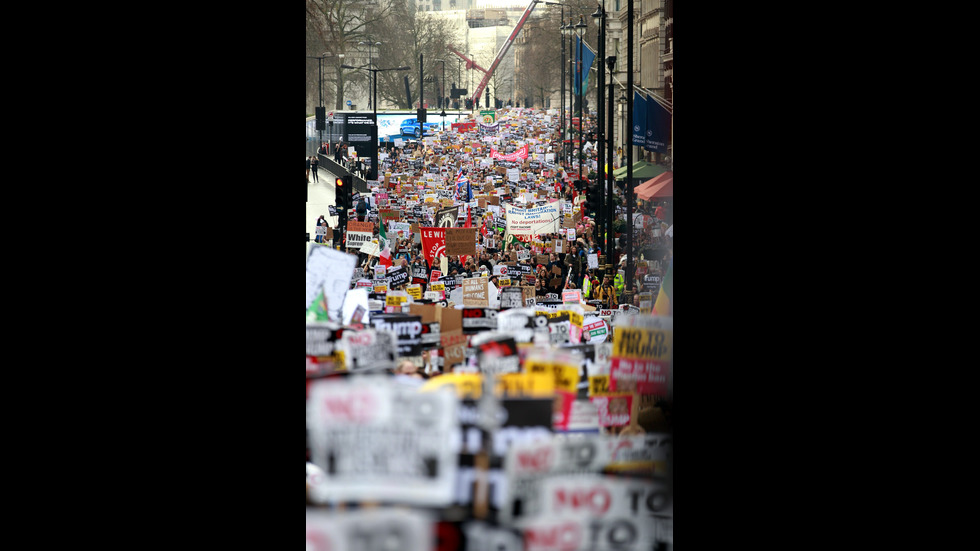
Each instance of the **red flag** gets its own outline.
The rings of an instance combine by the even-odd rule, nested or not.
[[[467,217],[466,222],[463,227],[468,228],[472,227],[470,208],[467,205]],[[465,263],[469,255],[461,255],[461,264],[465,265]]]

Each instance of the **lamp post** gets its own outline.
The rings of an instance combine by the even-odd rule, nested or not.
[[[578,172],[578,179],[582,180],[583,149],[582,135],[584,92],[582,85],[584,68],[584,64],[582,58],[583,39],[587,26],[584,21],[584,18],[581,14],[579,23],[575,25],[575,32],[578,37],[577,78],[579,95],[579,123]]]
[[[439,100],[437,105],[440,109],[444,107],[445,99],[445,59],[436,59],[433,61],[439,62],[442,66],[442,85]]]
[[[403,71],[411,68],[406,66],[391,68],[378,69],[365,66],[357,67],[346,65],[341,65],[342,68],[349,69],[362,69],[370,71],[373,77],[373,85],[372,89],[373,101],[371,102],[373,110],[375,128],[377,128],[377,73],[388,71]],[[371,150],[371,165],[367,179],[377,179],[377,143],[373,143]]]
[[[573,27],[571,23],[571,18],[568,23],[562,27],[562,33],[569,39],[568,58],[563,58],[563,67],[566,63],[568,67],[567,73],[569,82],[567,107],[569,114],[565,119],[566,125],[562,127],[563,139],[564,155],[566,166],[570,166],[571,162],[571,151],[570,142],[571,134],[570,130],[571,126],[571,113],[573,109],[573,104],[571,96],[573,90],[572,81],[573,72],[571,64],[572,60],[571,54],[572,50],[571,37]],[[563,52],[564,50],[564,38],[563,40]]]
[[[614,113],[614,84],[612,77],[615,68],[616,56],[608,56],[606,60],[610,76],[609,82],[608,99],[607,142],[608,162],[611,168],[608,172],[606,189],[607,193],[606,216],[607,223],[606,228],[606,250],[611,252],[612,238],[612,223],[614,219],[614,177],[612,168],[614,155],[614,131],[613,127]],[[607,260],[606,273],[612,277],[611,255],[607,252]]]
[[[559,128],[564,128],[564,65],[562,62],[561,67],[561,76],[560,80],[562,88],[561,95],[561,104],[560,124]],[[534,0],[534,4],[558,5],[561,9],[561,21],[564,22],[564,5],[559,2],[555,2],[542,0]],[[562,40],[562,55],[561,59],[563,60],[565,55],[564,46],[564,40]],[[561,33],[564,26],[559,26],[559,29]]]
[[[368,67],[373,67],[373,46],[379,46],[383,43],[379,42],[369,41],[361,41],[357,43],[360,45],[369,45],[369,62]],[[374,80],[376,80],[377,76],[373,75]],[[369,103],[374,104],[369,98]]]
[[[319,101],[319,106],[323,109],[323,99],[322,86],[323,82],[322,75],[322,61],[327,57],[329,57],[325,51],[319,56],[307,56],[307,58],[314,59],[318,59],[318,79]],[[322,137],[322,129],[318,129],[319,137],[319,141],[322,145],[323,142]]]
[[[603,197],[602,189],[606,179],[605,148],[604,115],[605,69],[602,64],[605,59],[605,12],[603,4],[599,4],[592,16],[595,20],[598,28],[598,51],[599,65],[597,88],[597,144],[598,183],[600,202],[596,207],[597,228],[600,237],[605,234],[601,233],[605,226],[605,216],[603,212],[603,202],[611,201],[611,197],[607,198]]]
[[[444,106],[440,113],[441,118],[442,116],[442,130],[445,131],[445,120],[446,114]]]
[[[626,193],[627,213],[627,243],[626,288],[630,291],[634,290],[633,265],[633,222],[632,218],[633,196],[632,145],[627,151],[627,180],[625,189]],[[634,67],[633,60],[634,18],[634,0],[628,0],[627,45],[627,90],[631,95],[634,93],[633,74]],[[627,127],[633,129],[633,101],[627,101]]]

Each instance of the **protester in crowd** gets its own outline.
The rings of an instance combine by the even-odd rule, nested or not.
[[[311,167],[310,167],[313,177],[313,182],[318,182],[318,159],[315,155],[310,157]]]
[[[329,233],[330,230],[328,221],[327,221],[325,216],[321,214],[316,223],[317,227],[326,227],[326,233]],[[315,242],[320,243],[326,242],[323,235],[317,234],[316,237]]]
[[[358,200],[355,210],[359,221],[364,221],[367,213],[367,205],[363,196]]]
[[[617,295],[616,290],[608,276],[605,276],[601,286],[600,287],[597,299],[603,301],[603,308],[609,309],[618,307]]]
[[[306,160],[306,173],[307,183],[309,183],[309,179],[311,167],[311,161],[312,157],[307,157]]]

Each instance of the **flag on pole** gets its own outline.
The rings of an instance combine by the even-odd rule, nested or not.
[[[655,315],[668,316],[672,316],[671,300],[672,298],[672,268],[673,262],[671,257],[669,265],[660,287],[657,298],[651,312]]]
[[[461,194],[462,186],[469,183],[468,179],[463,172],[463,169],[460,169],[455,182],[456,188],[456,199],[459,200]]]
[[[389,242],[386,236],[385,224],[383,220],[379,221],[380,226],[379,233],[380,240],[383,244],[383,248],[380,256],[379,263],[389,268],[393,265],[392,264]]]
[[[645,97],[638,92],[634,91],[633,100],[632,141],[632,145],[637,146],[644,147],[646,143],[647,115],[647,101]]]
[[[467,217],[466,222],[463,227],[468,228],[472,227],[471,215],[469,206],[467,204]],[[461,264],[465,265],[466,260],[469,258],[469,255],[461,255],[460,260],[461,258]]]
[[[578,83],[580,73],[581,75],[582,89],[588,90],[588,79],[591,67],[596,56],[592,50],[581,42],[581,38],[576,37],[575,57],[576,61],[576,72],[573,85],[574,95],[580,95]]]
[[[392,267],[393,263],[391,258],[391,254],[389,245],[386,239],[383,250],[381,251],[380,258],[378,263],[387,267],[388,268]]]

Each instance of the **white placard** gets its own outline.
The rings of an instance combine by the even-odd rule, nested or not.
[[[322,289],[327,302],[328,316],[331,321],[340,321],[345,296],[350,286],[350,282],[357,264],[357,257],[334,249],[327,246],[317,245],[309,248],[306,265],[306,285],[307,309],[312,304]]]
[[[386,549],[413,550],[432,549],[434,542],[434,519],[425,511],[405,509],[381,508],[340,512],[319,510],[308,508],[306,512],[306,550],[311,551],[352,551]]]
[[[450,387],[421,394],[386,377],[365,376],[354,378],[316,380],[311,386],[307,422],[313,463],[323,469],[329,497],[336,502],[351,501],[392,501],[424,506],[441,507],[451,505],[457,471],[459,443],[453,439],[458,429],[457,397]]]

